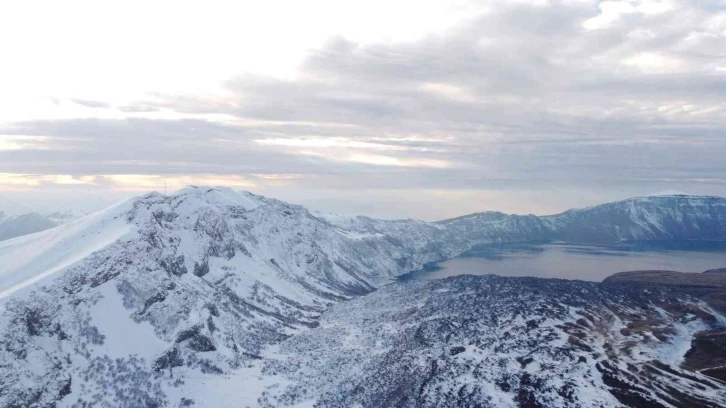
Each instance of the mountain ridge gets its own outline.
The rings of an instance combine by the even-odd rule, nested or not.
[[[445,223],[464,218],[476,216],[493,214],[507,216],[511,215],[518,216],[532,216],[540,218],[556,217],[571,212],[594,209],[595,208],[611,204],[621,204],[632,201],[655,199],[691,198],[700,199],[709,199],[726,200],[726,197],[711,195],[695,195],[682,193],[684,194],[667,194],[663,195],[659,194],[640,196],[636,196],[614,201],[582,207],[571,208],[558,213],[541,215],[531,214],[519,214],[507,213],[497,210],[491,210],[476,212],[442,220],[433,221],[433,223]]]
[[[459,220],[447,226],[414,220],[383,220],[315,214],[300,206],[232,189],[192,186],[170,195],[151,193],[125,201],[104,211],[43,232],[0,242],[0,293],[0,367],[0,406],[83,407],[89,404],[125,407],[168,407],[195,398],[183,390],[202,387],[198,377],[220,382],[241,375],[271,393],[282,377],[261,371],[274,355],[277,346],[301,333],[317,330],[321,316],[335,304],[355,302],[391,282],[397,276],[436,260],[452,257],[480,243],[527,239],[548,234],[552,223],[528,216],[501,216]],[[720,223],[725,207],[719,202],[704,213]],[[693,206],[680,207],[671,205],[663,214],[672,216],[671,208],[690,210]],[[456,298],[440,300],[456,305]],[[692,304],[686,298],[675,303]],[[611,302],[621,302],[614,293]]]
[[[460,225],[464,228],[481,230],[488,224],[494,227],[498,224],[507,231],[512,231],[514,227],[506,227],[507,224],[519,227],[522,237],[510,237],[501,233],[499,242],[534,241],[562,241],[576,243],[601,244],[612,244],[628,241],[651,240],[714,240],[723,241],[726,236],[726,198],[711,196],[649,196],[633,198],[579,209],[573,209],[557,214],[545,216],[527,215],[510,215],[499,212],[478,213],[439,222],[444,225]],[[497,242],[496,237],[490,237],[491,242]]]

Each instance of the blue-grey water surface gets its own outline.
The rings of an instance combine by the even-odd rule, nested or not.
[[[705,270],[726,267],[726,243],[718,242],[667,242],[665,243],[644,243],[613,246],[595,246],[558,243],[538,243],[487,245],[480,246],[455,258],[440,262],[429,264],[423,269],[401,276],[400,280],[419,279],[439,279],[454,275],[467,274],[480,275],[493,274],[505,276],[528,276],[602,281],[606,277],[617,272],[633,270],[673,270],[687,272],[701,272]]]

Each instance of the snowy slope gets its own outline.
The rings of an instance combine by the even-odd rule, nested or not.
[[[509,215],[496,212],[479,213],[438,222],[450,229],[458,230],[470,240],[484,242],[511,242],[553,240],[581,243],[610,244],[627,241],[670,240],[709,240],[722,241],[726,239],[726,199],[720,197],[698,196],[664,195],[635,198],[581,209],[570,210],[560,214],[548,216],[533,216]]]
[[[268,198],[224,188],[189,187],[168,196],[154,193],[123,202],[104,211],[46,231],[0,242],[0,307],[0,402],[0,406],[84,406],[153,407],[178,406],[194,398],[199,406],[219,407],[238,400],[235,381],[242,381],[260,392],[278,393],[296,380],[264,370],[282,341],[320,326],[320,316],[333,305],[372,292],[399,275],[431,261],[452,257],[480,243],[558,238],[579,224],[605,228],[608,217],[626,210],[631,235],[606,235],[606,239],[643,238],[726,238],[719,224],[724,216],[723,199],[692,198],[688,206],[680,199],[641,199],[572,212],[552,217],[514,216],[498,213],[483,213],[439,223],[312,214],[304,208]],[[249,405],[257,405],[264,397],[248,390]],[[661,235],[649,234],[657,224]]]
[[[0,242],[0,297],[4,297],[15,291],[66,268],[115,242],[131,232],[131,227],[122,215],[130,209],[130,202],[126,201],[77,221],[38,233]]]
[[[723,323],[722,318],[705,305],[658,289],[611,287],[594,283],[553,279],[459,276],[437,281],[414,281],[385,287],[373,294],[333,306],[321,319],[321,326],[285,341],[267,358],[262,373],[281,378],[279,387],[268,387],[262,398],[262,406],[395,407],[714,407],[726,404],[726,386],[717,380],[678,368],[689,346],[693,333]]]
[[[556,235],[559,239],[576,242],[608,242],[650,240],[723,240],[726,235],[726,199],[719,197],[697,196],[663,195],[657,196],[635,198],[578,210],[572,210],[555,217],[546,217],[558,230]]]
[[[52,221],[57,225],[65,224],[65,223],[74,221],[85,217],[89,213],[76,209],[68,209],[64,210],[58,210],[44,213],[44,216]]]
[[[317,323],[318,316],[333,303],[370,292],[390,278],[428,262],[463,250],[436,243],[425,231],[433,227],[425,223],[392,227],[401,234],[423,230],[410,238],[412,244],[427,251],[412,250],[402,241],[381,235],[364,239],[312,215],[302,207],[230,189],[191,187],[169,196],[152,193],[55,229],[0,243],[0,255],[4,303],[0,362],[10,369],[0,371],[0,383],[10,387],[0,391],[0,402],[23,404],[38,397],[39,404],[91,401],[101,398],[114,406],[142,406],[174,394],[172,380],[158,377],[163,372],[186,371],[185,376],[233,371],[254,361],[266,347]],[[103,387],[112,379],[117,395]],[[66,386],[70,381],[81,382],[84,387]],[[123,367],[108,367],[116,358]],[[140,386],[146,391],[132,395]]]

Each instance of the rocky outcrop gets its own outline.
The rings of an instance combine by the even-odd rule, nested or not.
[[[322,406],[419,404],[433,406],[452,400],[461,406],[483,405],[490,390],[501,394],[501,401],[533,406],[549,401],[577,401],[578,393],[593,389],[606,406],[619,400],[608,389],[582,383],[552,385],[553,379],[527,370],[542,367],[561,357],[578,363],[596,381],[597,377],[621,379],[633,374],[626,364],[598,357],[609,353],[600,335],[625,336],[633,342],[646,325],[649,335],[664,344],[682,344],[682,338],[660,328],[674,327],[677,333],[690,333],[689,318],[697,325],[711,324],[706,315],[692,314],[695,319],[662,307],[670,317],[659,317],[650,306],[655,298],[636,293],[602,290],[592,284],[533,281],[465,280],[385,286],[395,277],[430,262],[452,257],[480,243],[546,240],[583,236],[609,242],[631,239],[722,239],[723,199],[685,198],[642,199],[545,217],[484,213],[439,223],[311,214],[305,208],[244,192],[218,188],[190,187],[172,195],[148,194],[52,230],[0,243],[0,303],[0,406],[50,407],[62,400],[63,406],[166,407],[193,400],[196,406],[225,406],[214,392],[205,393],[196,388],[240,375],[263,392],[246,405],[283,405],[313,398],[312,389]],[[329,383],[299,382],[307,388],[282,387],[292,379],[319,376],[335,367],[339,375]],[[491,381],[485,389],[445,382],[453,375]],[[494,376],[475,370],[475,360],[485,354],[494,356],[483,366],[504,368]],[[275,365],[274,346],[287,347],[286,367]],[[640,350],[661,350],[642,338]],[[639,392],[649,398],[666,398],[627,389],[621,399]],[[639,379],[639,387],[648,389],[658,384]],[[618,228],[608,228],[608,216],[616,216]],[[330,349],[332,354],[315,357],[310,352]],[[629,323],[657,319],[659,326]],[[352,321],[338,319],[337,310],[344,310]],[[316,343],[299,333],[319,333]],[[565,380],[582,373],[560,372]],[[702,402],[708,397],[687,388]],[[573,310],[582,310],[586,315],[573,318]],[[634,309],[635,317],[621,311]]]
[[[717,379],[680,367],[694,333],[723,324],[723,318],[704,304],[666,289],[617,287],[604,284],[554,279],[461,276],[433,281],[414,281],[385,287],[368,296],[333,306],[321,319],[321,326],[282,342],[278,355],[266,361],[264,372],[290,382],[287,386],[268,390],[262,406],[291,406],[305,402],[324,407],[352,406],[445,407],[624,407],[711,407],[726,404],[726,386]]]

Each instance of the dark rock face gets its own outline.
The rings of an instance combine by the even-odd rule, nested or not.
[[[726,403],[726,385],[706,376],[680,368],[679,350],[687,350],[691,333],[714,324],[712,309],[665,289],[630,288],[567,280],[482,276],[459,276],[439,281],[417,281],[387,286],[370,295],[337,305],[323,315],[321,326],[281,344],[282,358],[266,363],[266,372],[281,373],[294,384],[267,397],[268,406],[299,403],[314,395],[319,406],[414,407],[573,407],[662,406],[695,407],[719,406]],[[702,319],[692,312],[701,311]]]
[[[194,269],[194,275],[198,277],[202,277],[208,273],[209,273],[209,263],[208,259],[204,259],[201,263],[195,262]]]
[[[178,348],[174,347],[169,350],[162,355],[154,361],[153,366],[154,371],[160,371],[166,369],[171,369],[174,367],[178,367],[183,366],[184,362],[181,357],[181,355]]]
[[[183,255],[175,257],[170,257],[160,262],[161,267],[169,273],[169,274],[177,276],[181,276],[187,273],[187,270],[185,266],[185,260]]]
[[[216,347],[210,338],[202,333],[203,325],[198,325],[182,331],[177,336],[176,343],[184,343],[190,349],[199,352],[216,351]],[[213,330],[210,326],[210,331],[214,331]]]
[[[58,397],[59,400],[63,399],[65,396],[69,395],[72,391],[71,387],[72,385],[72,377],[69,376],[67,380],[59,392]]]

